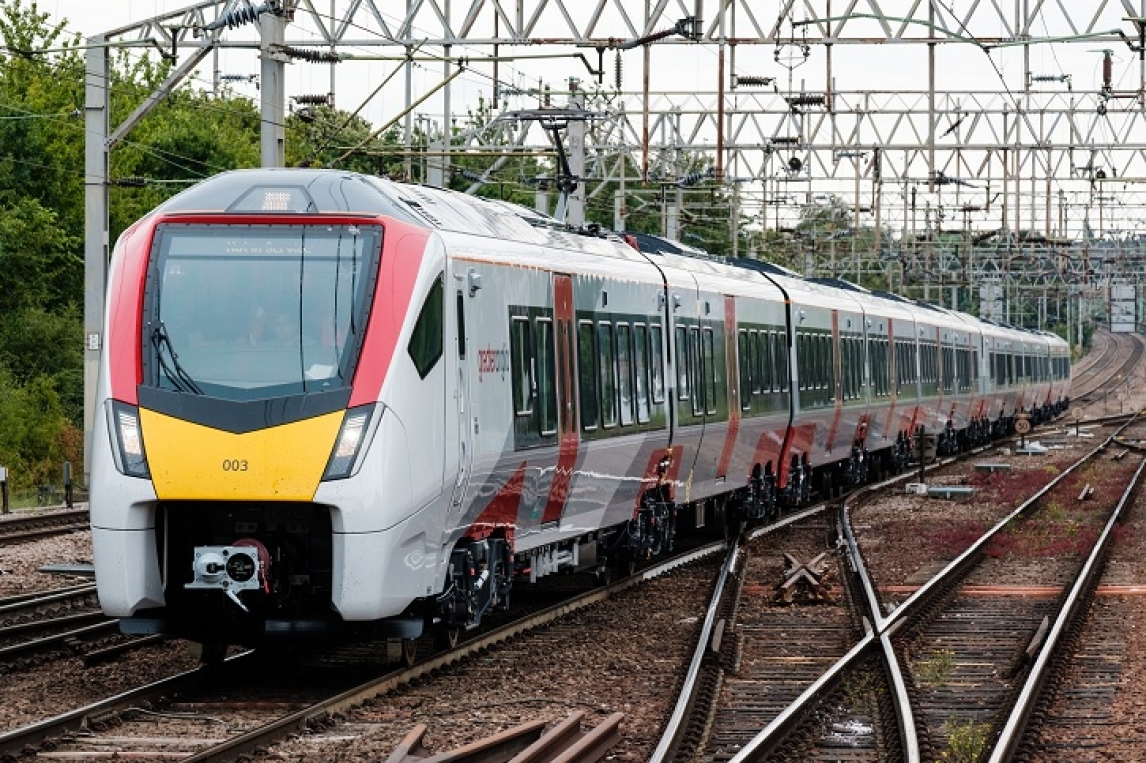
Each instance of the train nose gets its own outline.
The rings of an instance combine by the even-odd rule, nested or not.
[[[310,501],[323,477],[344,420],[344,410],[270,428],[241,433],[231,433],[140,408],[140,422],[157,497],[162,500]]]

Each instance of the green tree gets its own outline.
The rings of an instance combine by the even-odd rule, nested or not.
[[[351,113],[325,106],[299,108],[287,118],[286,166],[331,167],[368,174],[387,174],[401,166],[401,158],[393,154],[400,140],[395,127],[379,136],[373,136],[374,129],[365,119]]]

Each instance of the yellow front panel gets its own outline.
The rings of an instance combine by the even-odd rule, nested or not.
[[[147,459],[157,495],[162,500],[263,500],[308,501],[313,498],[329,458],[343,418],[342,411],[245,434],[235,434],[192,423],[140,408],[140,422]]]

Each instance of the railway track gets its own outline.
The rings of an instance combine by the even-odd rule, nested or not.
[[[6,516],[0,519],[0,545],[27,541],[55,535],[89,530],[88,510],[83,508],[39,512],[27,515]]]
[[[850,553],[840,554],[823,519],[816,531],[807,530],[802,547],[794,535],[759,553],[761,562],[744,561],[734,575],[712,632],[698,648],[697,658],[706,665],[693,696],[681,699],[687,717],[674,732],[672,722],[653,760],[753,760],[776,759],[825,760],[906,760],[961,759],[966,750],[1001,732],[1009,712],[1019,712],[1016,697],[1036,658],[1035,634],[1045,637],[1066,605],[1043,589],[1021,588],[1023,564],[1011,570],[983,552],[994,535],[1003,536],[1018,524],[1063,523],[1062,507],[1078,488],[1068,475],[1110,455],[1110,438],[1059,477],[1054,486],[1038,492],[958,559],[903,601],[880,599],[841,510],[840,525]],[[840,600],[771,613],[777,631],[757,633],[747,599],[758,609],[779,588],[781,568],[792,578],[793,558],[803,565],[827,549],[828,563],[817,577],[829,582],[835,569]],[[1064,591],[1076,576],[1083,577],[1090,564],[1076,559],[1057,576]],[[1068,531],[1096,537],[1105,517],[1088,510],[1087,522]],[[1116,468],[1127,484],[1134,466],[1127,460]],[[785,666],[783,677],[768,673],[768,663]],[[760,586],[758,571],[771,569],[768,586]],[[744,643],[753,640],[765,644],[758,653]],[[861,614],[870,628],[865,632],[856,626]],[[1108,493],[1112,477],[1106,474],[1102,483]],[[795,550],[784,557],[784,544]]]
[[[1146,344],[1138,334],[1113,334],[1104,331],[1095,334],[1103,343],[1101,347],[1091,354],[1097,357],[1081,371],[1076,372],[1072,380],[1071,395],[1073,401],[1084,406],[1093,406],[1099,402],[1106,403],[1108,394],[1123,384],[1132,384],[1136,370],[1141,363]]]
[[[436,664],[422,673],[406,673],[405,678],[391,677],[394,683],[386,685],[381,675],[372,681],[369,688],[358,686],[350,688],[354,694],[341,699],[346,705],[332,704],[328,701],[318,702],[301,707],[297,697],[285,699],[281,696],[249,701],[251,706],[260,704],[278,719],[270,721],[265,718],[250,722],[248,734],[225,739],[209,736],[203,729],[175,731],[170,736],[156,730],[154,720],[143,721],[143,725],[155,733],[149,735],[139,730],[129,732],[118,726],[119,731],[104,737],[101,743],[88,738],[93,746],[89,748],[76,747],[79,751],[97,752],[121,749],[130,754],[142,753],[143,749],[126,740],[150,737],[154,739],[181,739],[174,745],[189,745],[178,749],[189,754],[208,756],[220,755],[225,756],[240,754],[240,750],[266,746],[299,728],[315,729],[326,726],[331,713],[343,712],[347,707],[361,707],[364,697],[377,696],[381,693],[395,691],[411,682],[435,680],[435,676],[446,670],[448,665],[456,664],[456,659],[444,654],[445,664]],[[830,704],[838,704],[838,697],[853,700],[842,722],[828,725],[826,732],[816,737],[828,756],[833,745],[857,746],[857,740],[875,752],[867,754],[877,756],[869,759],[884,759],[878,756],[887,754],[887,750],[899,749],[903,744],[897,739],[891,739],[886,729],[894,727],[894,710],[889,714],[888,708],[878,702],[873,703],[861,693],[857,695],[854,687],[877,683],[883,680],[877,660],[869,652],[864,662],[842,679],[831,680],[832,671],[812,671],[816,676],[810,676],[812,687],[823,686],[838,693],[820,695],[820,702],[825,695],[835,698]],[[190,699],[186,689],[176,685],[169,684],[156,690],[156,694],[149,697],[132,692],[130,698],[126,699],[130,706],[138,706],[144,703],[153,703],[163,711],[188,712],[203,715],[226,713],[232,705],[225,703],[212,704],[208,701]],[[711,632],[702,642],[703,648],[698,648],[702,661],[714,659],[718,662],[726,660],[729,650],[741,649],[740,654],[744,654],[741,645],[733,647],[736,642],[730,635],[727,611],[717,608],[712,610],[711,617],[705,617],[706,625],[719,632],[722,627],[726,638],[719,649],[713,649]],[[818,533],[826,539],[828,524],[822,511],[818,515],[806,514],[790,518],[776,527],[767,529],[773,533],[783,532],[792,533],[806,532],[813,536]],[[484,668],[487,678],[497,674],[504,674],[510,665],[504,660],[514,661],[511,656],[519,653],[513,650],[506,652],[502,646],[503,641],[494,641],[493,645],[477,646],[475,654],[488,656],[483,659],[491,663]],[[791,737],[792,724],[786,718],[799,718],[799,713],[790,705],[779,710],[770,724],[761,724],[758,719],[756,730],[762,725],[775,725],[779,720],[789,728],[785,738],[797,740],[780,743],[799,745],[805,752],[810,749],[807,722],[803,726],[806,739],[801,740],[799,736]],[[329,732],[330,738],[353,737],[360,726],[365,734],[376,733],[379,725],[375,719],[365,720],[349,720],[335,727]],[[867,642],[874,640],[871,635],[861,636],[853,621],[855,616],[848,615],[848,628],[852,631],[850,654],[859,650],[868,650]],[[790,553],[801,561],[809,561],[815,547],[807,548],[795,545],[793,540]],[[95,708],[88,713],[81,713],[79,718],[106,717],[127,717],[115,715],[115,710]],[[767,568],[763,554],[773,554],[773,584],[777,573],[775,560],[777,551],[749,553],[749,558],[761,557],[753,563]],[[820,528],[801,531],[791,526],[792,521],[819,522]],[[241,684],[245,673],[232,672],[229,667],[227,675],[227,684],[232,686],[237,678]],[[840,582],[848,581],[847,565],[837,568]],[[222,746],[219,751],[208,753],[208,749],[202,749],[206,743],[216,742]],[[192,678],[185,679],[195,683],[205,681],[202,672],[196,672]],[[182,704],[172,703],[164,698],[183,696]],[[195,747],[201,751],[195,754],[190,748],[190,739],[198,739]],[[9,741],[0,736],[0,754]],[[308,736],[318,742],[323,736],[322,732]],[[360,664],[356,669],[355,679],[361,678],[362,668]],[[409,732],[415,724],[407,723],[402,733]],[[73,717],[70,722],[73,728],[82,721]],[[252,674],[252,681],[262,681],[257,672]],[[193,724],[209,721],[181,719]],[[218,682],[212,687],[208,682],[208,690],[218,690]],[[487,655],[511,655],[506,657],[491,658]],[[23,748],[27,741],[13,742]],[[522,648],[522,653],[531,652],[532,648]],[[297,673],[292,684],[300,683]],[[59,730],[47,734],[48,738],[57,734]],[[760,586],[765,584],[758,582],[747,584]],[[786,643],[795,643],[795,638],[790,638]],[[281,661],[276,669],[281,674]],[[808,643],[819,643],[814,639],[810,639]],[[794,727],[801,728],[798,719]],[[755,596],[760,592],[749,589]],[[323,671],[331,670],[328,663]],[[33,731],[33,735],[47,732]],[[858,759],[865,759],[857,751]],[[68,726],[69,721],[64,721],[64,728]],[[844,686],[841,695],[839,686]],[[816,757],[813,751],[810,759]],[[665,718],[670,714],[666,709]],[[831,557],[834,565],[836,557]],[[827,548],[821,541],[820,546]],[[204,757],[192,759],[209,759]],[[369,717],[369,711],[364,714]]]
[[[191,760],[229,759],[283,739],[301,729],[316,729],[328,725],[333,714],[348,712],[371,698],[397,691],[409,691],[413,682],[442,682],[450,670],[466,669],[476,674],[465,682],[487,691],[493,677],[509,679],[506,660],[515,664],[517,654],[550,654],[570,638],[592,647],[591,627],[577,622],[594,605],[627,595],[639,584],[668,574],[693,576],[683,589],[694,590],[698,581],[713,578],[713,570],[699,572],[687,563],[718,555],[727,546],[722,540],[652,567],[626,579],[532,613],[459,644],[457,648],[425,659],[410,668],[394,671],[384,665],[375,644],[347,647],[304,659],[297,654],[249,654],[225,662],[226,670],[196,670],[22,729],[0,735],[0,755],[13,754],[30,746],[50,745],[60,754],[105,756],[114,750],[131,757],[184,755]],[[399,742],[416,724],[399,721],[390,726]],[[648,626],[649,619],[633,617],[631,639]],[[550,639],[550,648],[527,643],[514,647],[516,639],[539,639]],[[363,724],[350,720],[338,728],[344,737]],[[675,622],[677,628],[696,629],[694,622]],[[130,709],[142,707],[151,709],[145,713]],[[364,724],[377,732],[377,724]]]
[[[1146,754],[1146,740],[1140,732],[1141,676],[1146,667],[1146,650],[1139,632],[1146,618],[1146,604],[1140,595],[1146,574],[1146,537],[1135,531],[1146,514],[1146,496],[1140,490],[1129,496],[1111,533],[1108,553],[1097,561],[1093,583],[1077,591],[1076,616],[1065,622],[1059,636],[1061,646],[1037,675],[1037,695],[1026,705],[1028,712],[1015,723],[1025,722],[1025,727],[1010,746],[1014,759],[1078,759],[1141,760]]]
[[[40,663],[61,655],[78,656],[87,664],[106,659],[147,644],[155,643],[159,638],[136,638],[123,636],[118,633],[118,620],[106,616],[99,611],[95,585],[87,584],[31,594],[23,594],[0,599],[0,672],[31,663]]]
[[[1084,555],[1052,554],[1060,571],[1049,590],[1032,586],[1023,569],[1030,559],[1014,550],[1001,556],[987,556],[987,550],[1009,536],[1062,522],[1062,505],[1078,487],[1069,476],[1110,453],[1111,437],[1019,507],[903,602],[885,602],[866,572],[852,534],[844,525],[861,589],[865,591],[873,630],[764,730],[738,752],[733,761],[756,761],[778,753],[799,759],[822,759],[825,739],[860,747],[854,739],[841,742],[837,729],[848,728],[855,711],[838,699],[875,695],[896,698],[895,720],[873,725],[870,736],[899,740],[902,751],[895,755],[886,745],[877,759],[973,759],[994,749],[992,760],[1008,760],[1018,744],[1045,675],[1066,622],[1076,614],[1084,591],[1094,584],[1097,569],[1119,514],[1143,472],[1141,462],[1120,468],[1122,497],[1110,512],[1087,512],[1080,536],[1094,530]],[[873,681],[884,684],[877,689],[855,689]],[[872,659],[883,658],[882,669],[873,668]],[[844,707],[843,711],[824,712],[824,707]],[[1040,568],[1047,565],[1046,552],[1042,552]]]

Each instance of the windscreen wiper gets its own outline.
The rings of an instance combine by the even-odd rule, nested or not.
[[[164,323],[161,320],[151,334],[151,341],[156,353],[157,360],[161,369],[178,391],[202,395],[202,391],[192,378],[188,375],[181,365],[171,343]],[[165,359],[165,354],[170,362]]]

